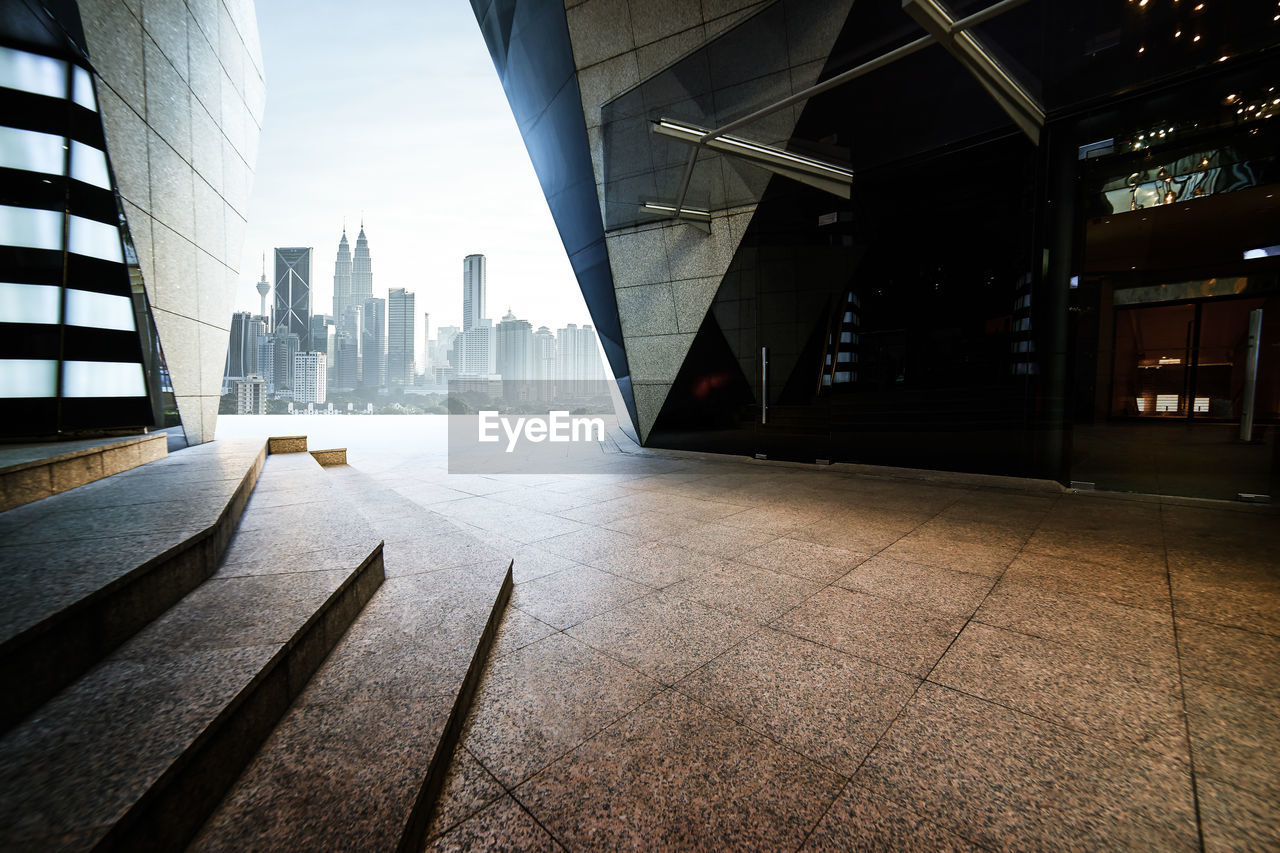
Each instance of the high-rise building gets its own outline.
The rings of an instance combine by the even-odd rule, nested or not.
[[[311,351],[322,352],[329,356],[328,344],[329,328],[332,324],[332,318],[323,314],[313,314],[310,321],[310,329]]]
[[[238,312],[232,315],[228,349],[224,370],[223,387],[229,391],[233,386],[233,382],[256,372],[256,337],[253,326],[253,316],[248,312]]]
[[[387,347],[387,385],[392,386],[413,384],[415,369],[414,350],[415,337],[414,328],[415,294],[402,288],[394,288],[389,291],[387,305],[388,328]]]
[[[353,266],[351,254],[344,226],[337,252],[333,284],[333,318],[341,330],[345,330],[341,325],[346,314],[346,310],[351,303]]]
[[[603,370],[599,355],[596,335],[591,325],[584,325],[580,328],[575,324],[569,324],[557,332],[556,379],[575,382],[599,380],[603,378]]]
[[[473,254],[464,257],[463,284],[463,311],[462,330],[466,332],[479,323],[486,314],[486,257],[481,254]]]
[[[458,334],[454,343],[454,350],[457,362],[455,366],[455,377],[462,378],[490,377],[496,375],[496,338],[492,320],[480,317],[472,327]]]
[[[273,363],[274,386],[273,391],[277,393],[292,391],[294,384],[293,375],[294,357],[301,349],[299,336],[289,331],[284,325],[278,326],[273,335],[272,357]]]
[[[362,222],[360,231],[358,235],[352,260],[351,277],[350,304],[361,304],[373,295],[372,284],[371,259],[367,239]]]
[[[291,247],[275,249],[275,278],[274,289],[275,297],[272,321],[273,331],[284,327],[298,337],[304,349],[310,349],[311,281],[311,248]]]
[[[366,387],[381,388],[387,384],[387,348],[386,299],[372,297],[363,300],[363,314],[361,332],[361,353],[362,357],[361,384]]]
[[[324,353],[316,352],[297,352],[293,358],[293,400],[299,403],[325,403],[327,399],[327,360]]]
[[[260,375],[250,375],[235,383],[236,395],[236,413],[242,415],[251,414],[266,415],[267,388],[265,380]]]
[[[424,312],[423,317],[422,338],[423,342],[422,357],[419,366],[424,374],[429,372],[433,358],[432,345],[432,340],[430,337],[430,312]]]
[[[496,372],[506,381],[519,381],[534,379],[533,358],[533,335],[531,323],[517,318],[509,311],[497,325],[495,331],[496,342],[495,346]]]
[[[334,345],[335,358],[333,386],[337,389],[347,391],[352,390],[359,386],[361,361],[359,353],[359,334],[343,331],[335,334]],[[348,309],[349,315],[352,309]]]
[[[437,337],[435,343],[435,350],[432,360],[434,365],[447,362],[452,366],[457,367],[453,354],[456,340],[461,331],[459,327],[453,326],[438,326],[437,331]]]
[[[532,378],[539,382],[538,394],[545,399],[553,396],[553,386],[556,376],[556,339],[553,333],[545,326],[541,326],[532,335]]]

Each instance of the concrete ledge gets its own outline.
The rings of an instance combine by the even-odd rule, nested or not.
[[[116,439],[103,439],[33,445],[21,445],[0,449],[0,512],[48,497],[162,458],[168,454],[167,438],[164,432]]]
[[[268,454],[307,453],[307,436],[277,436],[268,438]]]
[[[338,448],[334,449],[318,450],[309,451],[320,465],[324,466],[343,465],[347,464],[346,452],[346,448]]]

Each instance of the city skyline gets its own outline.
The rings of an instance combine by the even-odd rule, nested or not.
[[[484,252],[490,268],[490,304],[526,313],[537,311],[556,324],[592,324],[484,44],[466,3],[457,7],[391,2],[350,15],[336,3],[305,4],[288,0],[259,7],[258,18],[271,85],[271,103],[264,126],[234,310],[257,311],[260,257],[278,246],[313,246],[318,252],[312,290],[312,312],[331,304],[333,293],[327,266],[345,225],[351,243],[363,223],[374,255],[373,296],[385,298],[392,287],[416,292],[420,311],[430,311],[440,325],[463,325],[456,284],[458,258]],[[336,48],[365,38],[380,45],[376,61],[357,51]],[[359,104],[358,121],[334,122],[334,104]],[[434,80],[448,85],[421,85]]]

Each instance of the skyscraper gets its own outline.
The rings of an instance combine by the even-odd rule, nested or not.
[[[332,323],[332,319],[326,315],[317,313],[312,315],[310,323],[310,351],[319,352],[329,355],[328,347],[329,327]]]
[[[361,336],[362,367],[360,384],[366,387],[380,388],[387,384],[387,350],[386,299],[370,297],[363,300],[363,316]],[[359,241],[357,247],[357,269],[359,254]]]
[[[557,393],[572,396],[595,393],[598,389],[594,387],[595,383],[604,378],[603,368],[600,358],[596,334],[591,325],[585,325],[580,328],[575,324],[568,324],[566,328],[560,329],[557,334],[556,369]]]
[[[531,323],[517,318],[509,311],[496,326],[496,372],[502,376],[504,381],[517,381],[533,379],[533,336]]]
[[[486,257],[480,254],[473,254],[464,257],[463,288],[463,314],[462,331],[466,332],[479,323],[486,313]]]
[[[272,352],[273,360],[274,392],[290,391],[294,388],[293,379],[294,356],[301,350],[299,336],[289,331],[283,326],[278,326],[273,334],[274,339]]]
[[[301,350],[310,349],[310,326],[311,300],[310,289],[312,248],[292,247],[294,248],[275,248],[275,296],[272,322],[273,330],[279,330],[283,325],[289,332],[298,335]]]
[[[351,304],[352,282],[352,271],[353,263],[344,227],[338,247],[335,263],[335,268],[333,288],[333,317],[340,330],[345,330],[342,325],[346,312],[347,307]]]
[[[257,341],[254,328],[255,320],[249,312],[238,312],[232,315],[227,356],[224,371],[223,389],[231,389],[233,381],[242,379],[256,372],[257,357],[256,348]]]
[[[389,290],[388,303],[387,381],[388,386],[412,385],[414,381],[415,364],[414,355],[414,323],[415,295],[401,287]]]
[[[432,351],[432,343],[430,337],[430,312],[424,312],[423,317],[423,341],[424,343],[421,362],[418,366],[422,368],[424,373],[430,371],[433,354]]]
[[[351,285],[350,294],[351,304],[359,304],[373,295],[372,282],[371,261],[368,243],[362,222],[361,229],[358,235],[355,247],[351,270]]]
[[[252,375],[235,383],[237,399],[236,413],[241,415],[252,414],[266,414],[266,384],[261,376]]]

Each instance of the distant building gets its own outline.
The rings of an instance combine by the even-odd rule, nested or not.
[[[496,326],[496,339],[495,352],[497,373],[505,380],[523,381],[534,378],[533,359],[533,335],[531,323],[517,318],[509,311]]]
[[[236,412],[241,415],[250,414],[266,414],[267,387],[263,377],[256,375],[251,375],[240,380],[235,383],[237,403]]]
[[[462,328],[464,332],[479,324],[486,314],[486,257],[480,254],[474,254],[464,257],[463,286],[463,315]]]
[[[457,336],[454,348],[457,361],[454,367],[456,377],[489,377],[496,374],[496,341],[495,330],[490,319],[480,317],[472,327],[463,331]]]
[[[294,383],[293,396],[294,401],[300,403],[325,403],[327,399],[327,358],[323,352],[296,352],[293,362]]]
[[[351,279],[350,304],[360,304],[373,295],[372,283],[371,258],[368,243],[362,222],[360,231],[358,235],[352,260]]]
[[[433,366],[439,366],[443,361],[453,365],[451,354],[457,337],[461,330],[455,326],[440,326],[437,330],[437,336],[431,358]]]
[[[323,314],[312,314],[310,322],[310,350],[330,355],[328,348],[328,340],[329,334],[328,330],[332,323],[332,318]]]
[[[387,369],[387,352],[386,299],[371,297],[363,300],[363,314],[360,345],[362,358],[361,377],[360,384],[366,387],[380,388],[386,385]]]
[[[294,357],[301,349],[299,336],[289,331],[283,326],[278,326],[273,336],[273,345],[272,354],[274,383],[273,392],[278,394],[293,389],[294,385],[293,377]]]
[[[288,248],[276,248],[274,252],[275,262],[274,304],[272,322],[273,331],[285,327],[287,331],[298,336],[301,346],[310,349],[311,281],[311,248],[292,247]]]
[[[557,331],[556,380],[561,381],[581,382],[602,380],[604,376],[596,335],[591,325],[585,325],[580,328],[573,323]]]
[[[360,363],[359,336],[343,330],[335,336],[334,347],[336,363],[334,370],[334,387],[343,390],[351,390],[359,386],[360,378]]]
[[[532,336],[531,378],[538,382],[537,392],[539,399],[552,399],[554,395],[554,384],[556,377],[556,364],[557,342],[553,333],[545,326],[540,326]]]
[[[257,341],[254,332],[254,318],[249,312],[238,312],[232,315],[227,355],[224,370],[223,386],[225,394],[232,388],[234,382],[256,372],[257,355],[256,350]]]
[[[387,379],[388,386],[404,386],[413,384],[415,371],[414,348],[414,329],[415,295],[402,288],[390,289],[388,296]]]
[[[340,331],[346,331],[342,324],[348,308],[351,304],[352,280],[352,258],[344,227],[338,247],[335,263],[335,269],[333,283],[333,318]]]

